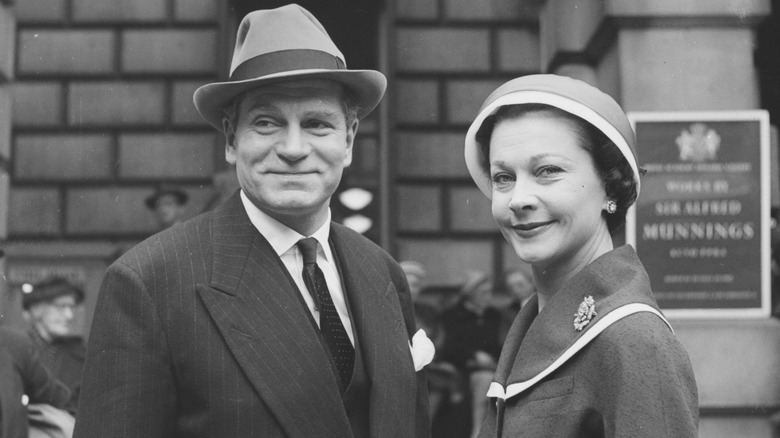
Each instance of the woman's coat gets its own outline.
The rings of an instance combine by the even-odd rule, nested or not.
[[[522,308],[511,329],[503,348],[491,393],[491,408],[484,421],[479,437],[697,437],[698,406],[697,389],[688,355],[660,314],[652,293],[648,277],[633,248],[625,246],[603,255],[576,275],[552,298],[538,315],[536,297]],[[614,310],[633,303],[633,307],[647,310],[625,316],[610,325],[548,375],[521,392],[504,399],[506,388],[516,389],[542,372],[566,352],[579,338],[588,337],[589,329],[598,330],[598,323]],[[588,297],[593,297],[595,313],[581,331],[575,330],[574,321],[580,305]]]

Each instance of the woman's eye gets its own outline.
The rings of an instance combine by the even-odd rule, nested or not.
[[[560,167],[552,165],[547,165],[539,168],[536,172],[537,176],[543,177],[550,176],[554,175],[563,171]]]
[[[514,177],[512,175],[505,173],[499,173],[492,176],[491,179],[492,182],[495,187],[503,187],[510,184],[514,181]]]

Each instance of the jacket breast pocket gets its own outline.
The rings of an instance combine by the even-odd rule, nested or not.
[[[541,382],[531,389],[527,398],[530,401],[550,399],[565,396],[571,394],[574,389],[574,381],[573,376],[565,376],[558,378]]]
[[[541,382],[529,389],[525,395],[520,395],[515,403],[507,403],[507,414],[509,415],[510,410],[523,417],[528,418],[536,418],[538,419],[576,410],[574,392],[574,380],[572,375]]]

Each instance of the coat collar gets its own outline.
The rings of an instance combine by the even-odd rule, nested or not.
[[[269,244],[251,223],[237,194],[214,211],[211,227],[211,238],[213,253],[210,284],[201,286],[198,292],[233,355],[257,392],[290,436],[308,436],[316,429],[326,436],[350,436],[351,432],[348,419],[344,411],[336,379],[330,368],[320,365],[329,362],[315,324],[283,263]]]
[[[538,302],[535,298],[524,307],[516,319],[501,355],[494,380],[504,386],[529,380],[545,369],[567,350],[575,341],[584,335],[601,318],[620,306],[631,303],[643,303],[657,309],[657,305],[653,297],[648,277],[638,257],[632,247],[627,245],[606,253],[579,272],[557,293],[550,299],[542,311],[537,314]],[[580,304],[587,295],[593,297],[597,314],[581,332],[574,329],[574,319]]]
[[[344,410],[335,377],[328,367],[322,367],[328,360],[320,339],[320,333],[285,267],[269,243],[252,224],[237,194],[215,210],[211,227],[213,256],[211,284],[198,291],[235,357],[264,402],[268,405],[290,436],[307,436],[314,427],[321,436],[352,436],[349,422]],[[388,278],[386,263],[367,250],[365,239],[337,224],[332,224],[330,236],[341,269],[342,279],[349,301],[353,326],[359,343],[371,387],[370,404],[375,404],[411,407],[415,407],[416,377],[408,346],[408,335],[394,285]],[[371,428],[382,427],[381,436],[393,436],[393,428],[406,426],[415,418],[400,415],[410,409],[386,410],[370,409]]]

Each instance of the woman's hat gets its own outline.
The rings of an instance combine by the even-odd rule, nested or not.
[[[281,81],[304,79],[330,79],[342,84],[349,90],[359,106],[358,117],[363,118],[378,104],[384,94],[387,81],[382,73],[372,70],[348,70],[343,56],[320,23],[310,12],[294,3],[275,9],[254,11],[246,15],[239,26],[228,81],[207,84],[197,89],[194,94],[195,106],[204,119],[218,130],[222,131],[223,109],[242,93],[257,87]]]
[[[552,106],[584,119],[598,129],[616,145],[632,168],[638,196],[640,187],[639,174],[635,150],[636,142],[634,133],[624,112],[613,98],[596,88],[582,81],[567,77],[549,74],[538,74],[525,76],[509,81],[491,93],[482,105],[476,118],[468,130],[465,141],[465,156],[466,164],[471,176],[481,191],[490,199],[492,194],[489,176],[479,163],[479,146],[476,140],[476,135],[486,118],[494,114],[501,106],[534,103]]]

